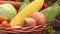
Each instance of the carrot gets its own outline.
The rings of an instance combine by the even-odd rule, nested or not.
[[[23,2],[19,2],[9,1],[0,1],[0,4],[10,3],[11,4],[16,8],[17,11],[19,8],[22,3]]]
[[[2,21],[2,25],[4,26],[9,23],[6,21]]]
[[[0,24],[2,24],[2,21],[6,21],[7,20],[6,17],[2,17],[1,19],[0,17]]]
[[[1,19],[0,17],[0,21],[6,21],[7,20],[6,17],[2,17]]]

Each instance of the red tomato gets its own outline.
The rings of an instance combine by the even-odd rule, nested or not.
[[[44,3],[42,9],[44,9],[48,8],[48,4]]]
[[[7,23],[4,27],[8,28],[12,27],[8,24]]]

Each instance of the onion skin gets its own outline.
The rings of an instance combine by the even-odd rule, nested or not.
[[[40,12],[36,12],[32,14],[31,17],[35,19],[37,21],[37,25],[45,25],[46,23],[46,19],[45,15]]]
[[[29,17],[29,18],[24,19],[24,21],[25,25],[23,26],[29,26],[32,27],[30,26],[35,27],[37,25],[36,22],[36,20],[32,18]]]

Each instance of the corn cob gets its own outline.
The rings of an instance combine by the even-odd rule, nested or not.
[[[23,24],[23,20],[29,16],[33,13],[39,11],[41,9],[44,2],[44,0],[35,0],[29,4],[22,10],[14,17],[10,23],[11,27],[20,26],[24,25]]]

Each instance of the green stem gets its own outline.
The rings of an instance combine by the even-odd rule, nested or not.
[[[57,21],[59,24],[60,22],[60,21],[56,19],[54,20]]]
[[[53,5],[57,4],[60,0],[57,0]]]
[[[53,6],[60,3],[60,0],[58,0],[51,6]]]
[[[60,1],[59,4],[60,6]]]
[[[51,1],[48,1],[48,5],[51,6],[53,6],[57,4],[60,0],[57,0],[56,2],[52,4]]]
[[[16,0],[14,1],[19,2],[21,0]]]
[[[48,30],[49,34],[54,34],[55,32],[56,31],[52,28],[54,27],[50,27]]]
[[[52,2],[51,4],[49,0],[48,5],[51,6],[52,4]]]

